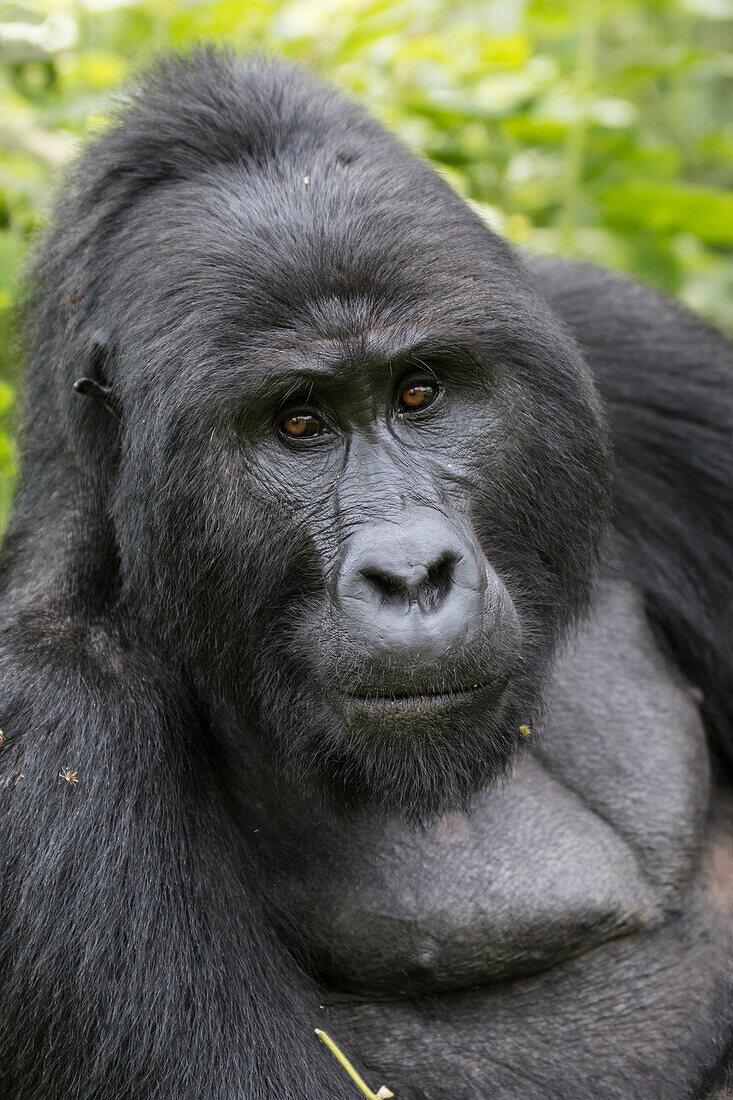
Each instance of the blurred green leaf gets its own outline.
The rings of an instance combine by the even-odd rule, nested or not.
[[[689,186],[636,183],[630,183],[607,190],[601,199],[609,224],[629,231],[641,226],[660,234],[668,235],[683,231],[698,237],[701,241],[720,246],[733,246],[733,195],[725,192]]]

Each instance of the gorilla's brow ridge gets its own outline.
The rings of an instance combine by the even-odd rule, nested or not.
[[[314,353],[312,347],[296,355],[290,354],[286,363],[279,369],[271,361],[249,370],[243,384],[246,397],[253,401],[282,397],[284,389],[293,394],[318,384],[342,384],[366,371],[377,372],[383,370],[386,377],[395,378],[410,368],[420,369],[435,375],[438,363],[450,361],[452,365],[477,367],[477,355],[469,348],[441,338],[423,338],[416,341],[395,341],[390,348],[384,340],[364,341],[359,347],[345,348],[340,341],[329,341]]]

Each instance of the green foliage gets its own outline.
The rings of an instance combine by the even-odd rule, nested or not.
[[[664,288],[723,326],[733,330],[733,197],[733,125],[729,111],[733,73],[733,0],[277,0],[132,0],[20,0],[0,10],[0,376],[0,524],[7,512],[15,463],[13,397],[21,366],[10,320],[20,291],[20,263],[34,229],[43,221],[53,174],[87,129],[101,123],[118,83],[160,47],[186,45],[202,37],[231,41],[236,47],[275,49],[306,63],[360,97],[417,152],[429,158],[490,223],[519,244],[544,252],[563,252],[629,272]]]

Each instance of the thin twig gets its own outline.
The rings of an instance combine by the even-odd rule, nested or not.
[[[395,1095],[386,1086],[382,1086],[377,1093],[373,1092],[329,1035],[321,1029],[317,1028],[315,1033],[333,1055],[368,1100],[387,1100]]]

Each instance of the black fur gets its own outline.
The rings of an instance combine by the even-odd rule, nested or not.
[[[358,109],[292,67],[203,50],[161,62],[139,83],[109,130],[89,144],[70,175],[32,267],[26,327],[29,357],[21,482],[3,552],[0,675],[2,875],[0,1094],[10,1100],[345,1098],[353,1094],[342,1072],[311,1037],[321,1017],[315,983],[275,936],[247,849],[227,761],[272,744],[276,767],[343,808],[364,803],[419,818],[465,803],[514,756],[519,721],[540,708],[544,677],[557,640],[588,606],[608,511],[609,427],[615,456],[614,530],[624,565],[689,679],[701,689],[714,743],[730,757],[733,695],[731,382],[723,339],[679,309],[628,282],[569,265],[525,264],[419,163]],[[480,727],[470,715],[451,740],[442,727],[401,745],[335,729],[312,682],[327,684],[334,663],[358,680],[362,657],[318,618],[319,544],[286,506],[268,506],[266,449],[239,452],[238,438],[260,440],[241,395],[291,347],[304,346],[314,300],[326,335],[376,324],[410,326],[445,309],[450,300],[450,345],[428,350],[444,356],[472,341],[487,390],[512,413],[475,469],[470,504],[478,536],[510,591],[523,628],[523,663],[504,705]],[[324,197],[312,211],[310,191],[321,185]]]
[[[600,388],[608,413],[616,455],[614,528],[622,540],[624,566],[643,590],[652,622],[659,626],[685,674],[704,692],[704,711],[714,742],[729,767],[733,756],[733,449],[733,378],[729,344],[720,334],[675,303],[627,279],[581,265],[534,260],[540,285],[576,336]]]

